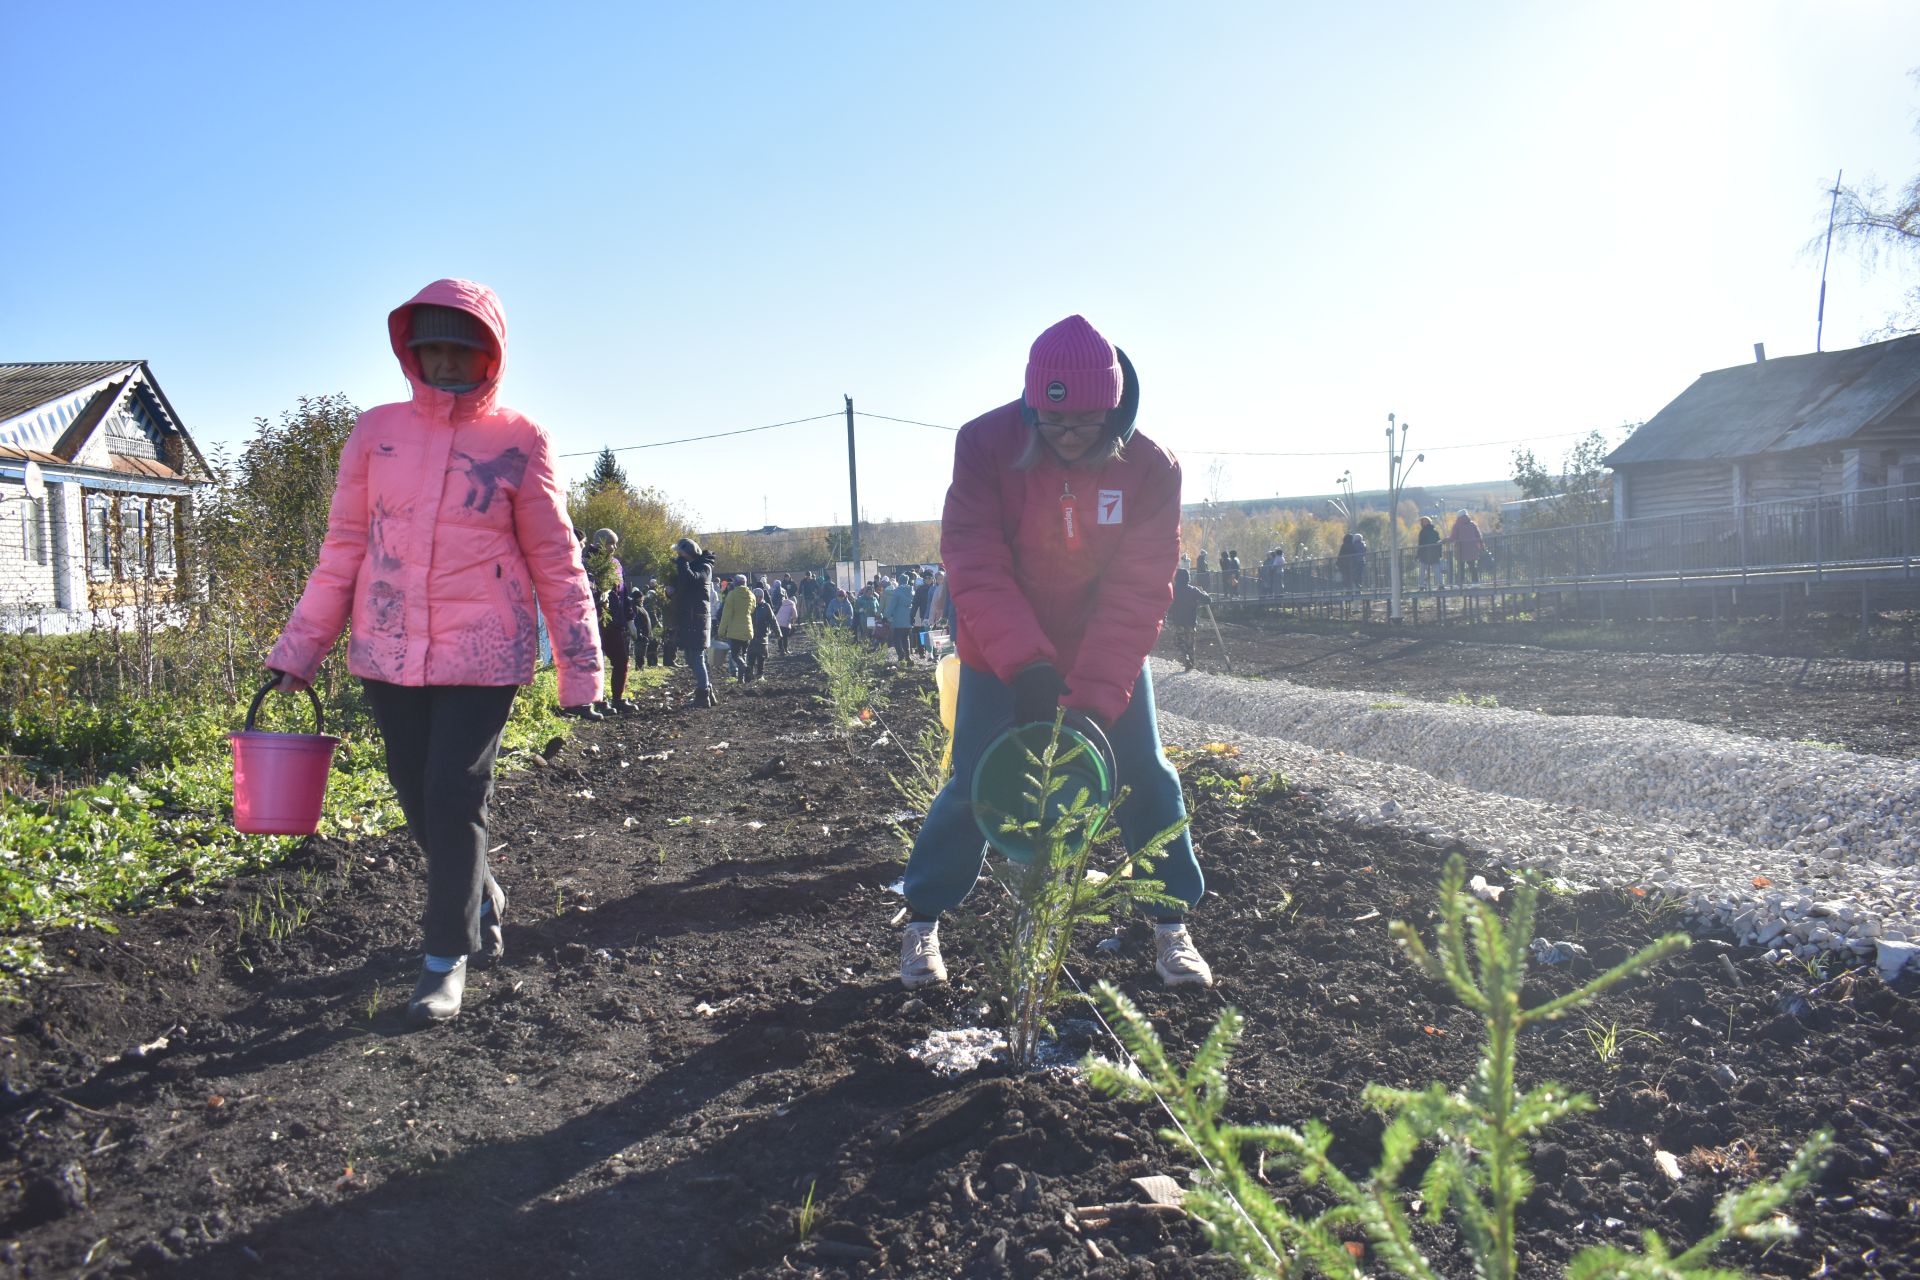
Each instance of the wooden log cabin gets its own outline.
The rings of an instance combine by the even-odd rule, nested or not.
[[[1715,563],[1753,563],[1757,529],[1766,528],[1769,546],[1784,537],[1794,558],[1805,559],[1835,551],[1854,527],[1885,506],[1909,507],[1920,487],[1920,334],[1845,350],[1768,359],[1758,345],[1754,362],[1705,373],[1607,457],[1614,484],[1613,517],[1624,541],[1619,551],[1631,565],[1635,538],[1736,540]],[[1822,534],[1836,539],[1823,551]]]

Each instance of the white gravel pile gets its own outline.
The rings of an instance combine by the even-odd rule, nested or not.
[[[1427,703],[1392,694],[1315,690],[1284,683],[1189,673],[1155,661],[1155,687],[1165,740],[1190,747],[1211,739],[1235,742],[1248,763],[1325,792],[1335,813],[1366,825],[1391,825],[1433,840],[1459,839],[1505,865],[1533,867],[1580,884],[1637,887],[1681,899],[1698,924],[1728,928],[1742,940],[1808,957],[1833,949],[1872,959],[1892,975],[1913,955],[1920,931],[1920,764],[1811,745],[1746,737],[1677,721],[1590,716],[1553,716],[1494,707]]]

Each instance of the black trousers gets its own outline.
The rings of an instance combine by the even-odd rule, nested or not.
[[[480,950],[479,927],[483,886],[487,874],[488,814],[495,760],[518,686],[402,686],[365,679],[367,698],[386,746],[388,774],[415,840],[427,856],[427,892],[424,925],[426,954],[438,956],[460,956]]]
[[[606,659],[612,700],[617,701],[623,699],[628,676],[631,656],[627,642],[622,638],[603,645],[603,652]]]

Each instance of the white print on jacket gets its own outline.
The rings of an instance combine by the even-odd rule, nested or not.
[[[1097,523],[1104,525],[1118,525],[1123,523],[1123,513],[1124,491],[1101,489],[1098,494]]]

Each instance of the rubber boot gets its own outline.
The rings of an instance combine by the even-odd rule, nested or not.
[[[467,962],[463,959],[451,970],[441,974],[424,969],[407,1008],[407,1019],[413,1026],[426,1026],[448,1021],[458,1015],[461,1006],[467,969]]]

